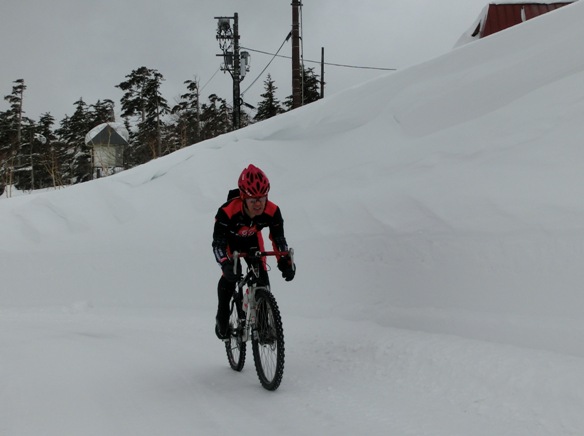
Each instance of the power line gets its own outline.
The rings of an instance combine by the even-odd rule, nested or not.
[[[277,51],[273,56],[272,58],[264,68],[258,75],[254,81],[241,93],[243,95],[251,88],[262,75],[272,62],[278,55],[278,54],[284,45],[289,39],[291,35],[291,33],[289,33]],[[242,47],[242,49],[247,49],[244,47]]]
[[[386,71],[397,71],[397,69],[395,68],[372,67],[366,66],[359,66],[343,64],[333,63],[324,62],[325,65],[342,67],[346,68],[363,69],[375,70]],[[281,55],[275,54],[259,50],[253,49],[246,47],[242,47],[243,49],[275,57],[279,57],[289,59],[292,57]],[[316,63],[320,65],[321,61],[308,60],[304,59],[303,62]]]
[[[221,67],[219,67],[207,82],[201,88],[199,92],[203,92],[202,91],[211,81],[220,70]]]

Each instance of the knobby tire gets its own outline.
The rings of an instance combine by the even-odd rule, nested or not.
[[[229,322],[229,327],[230,335],[229,339],[225,341],[226,352],[229,363],[232,369],[236,371],[241,371],[244,367],[246,355],[246,342],[242,341],[243,331],[243,326],[244,320],[243,311],[241,307],[241,295],[236,293],[230,302],[231,312]]]
[[[284,368],[285,352],[283,328],[280,311],[274,296],[270,291],[264,288],[258,288],[255,293],[256,305],[256,330],[252,338],[252,347],[256,371],[261,384],[265,389],[273,391],[278,388],[282,380]]]

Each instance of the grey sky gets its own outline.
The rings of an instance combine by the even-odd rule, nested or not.
[[[231,16],[237,11],[242,46],[275,54],[291,28],[291,0],[168,0],[164,1],[132,0],[1,0],[0,27],[0,96],[10,95],[13,80],[23,78],[27,86],[24,103],[25,114],[34,119],[49,111],[59,123],[65,114],[72,115],[75,103],[81,96],[88,105],[104,99],[114,100],[118,112],[122,92],[115,87],[133,70],[143,66],[158,70],[166,78],[161,92],[171,105],[185,89],[183,81],[198,78],[201,86],[207,84],[201,93],[204,102],[212,92],[231,102],[232,84],[230,75],[220,71],[213,77],[219,66],[215,16]],[[449,51],[461,34],[469,28],[487,2],[483,0],[449,0],[445,3],[432,0],[362,0],[358,2],[343,0],[304,0],[302,10],[304,60],[320,60],[321,47],[325,47],[325,62],[400,69]],[[246,101],[254,105],[259,101],[266,75],[270,72],[278,88],[278,98],[283,101],[291,92],[290,63],[289,59],[277,58],[244,97]],[[327,66],[325,70],[326,96],[388,72]],[[270,56],[251,52],[251,70],[240,86],[244,91],[270,60]],[[279,54],[290,56],[292,47],[288,41]],[[311,67],[320,75],[320,65],[307,63]],[[1,100],[0,110],[6,110],[9,104]]]

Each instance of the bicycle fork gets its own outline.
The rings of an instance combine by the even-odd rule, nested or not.
[[[250,287],[242,288],[242,309],[244,317],[242,319],[240,316],[240,322],[244,327],[242,333],[242,341],[247,342],[250,338],[250,333],[253,322],[252,311],[256,310],[255,309],[255,304],[254,299],[252,293],[253,289],[250,289]]]

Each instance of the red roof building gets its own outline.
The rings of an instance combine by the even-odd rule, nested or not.
[[[487,36],[549,12],[572,3],[574,1],[565,1],[563,2],[548,3],[528,2],[523,3],[519,2],[497,3],[492,3],[483,11],[482,16],[471,37],[477,37],[482,38]]]

